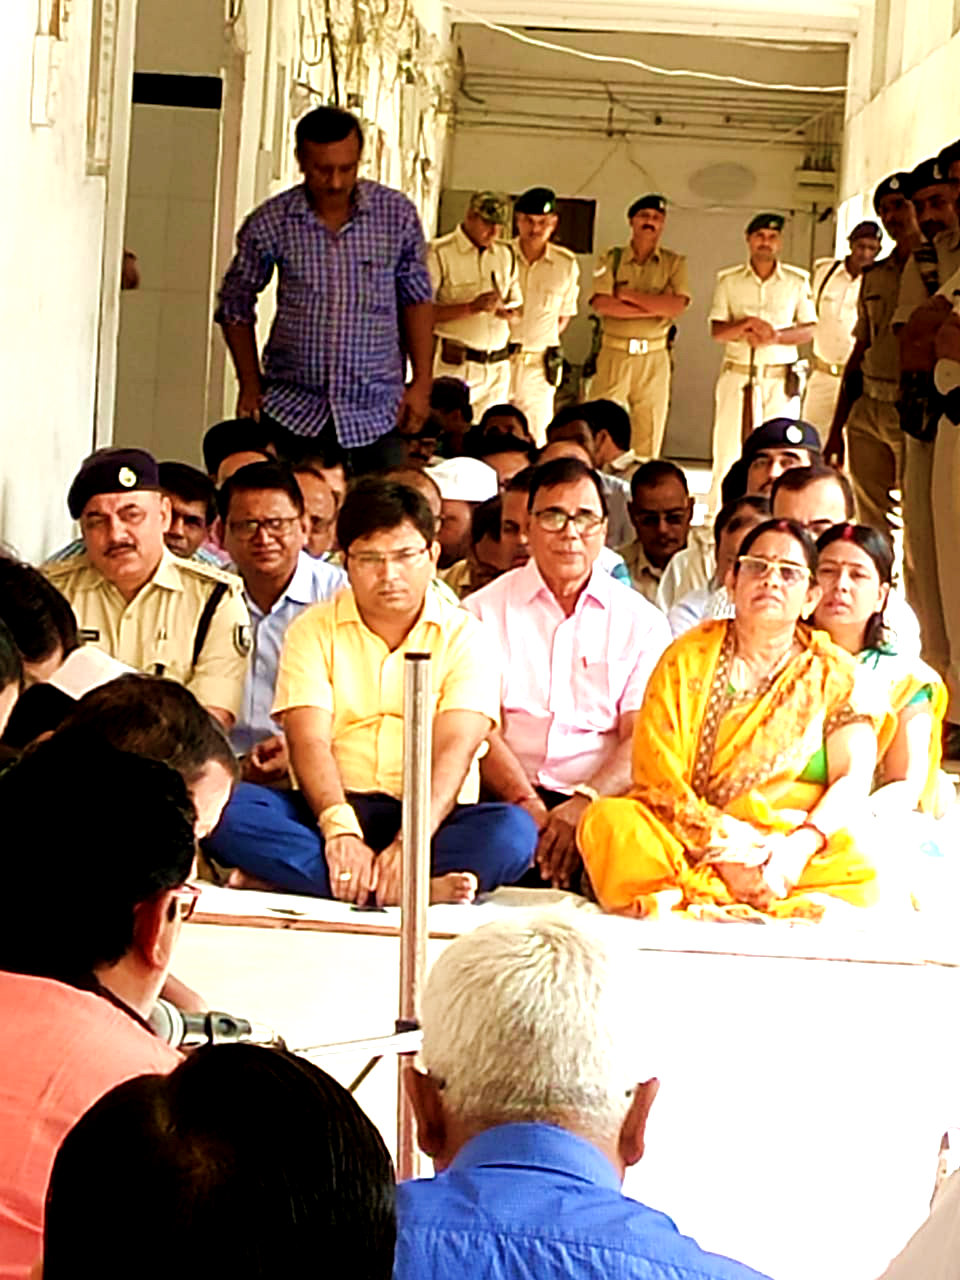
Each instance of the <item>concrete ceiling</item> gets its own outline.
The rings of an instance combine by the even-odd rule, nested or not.
[[[724,8],[698,0],[667,0],[666,4],[639,0],[461,0],[457,3],[445,0],[455,22],[469,22],[474,19],[533,28],[656,32],[759,39],[801,40],[811,42],[847,42],[856,35],[864,12],[872,9],[873,0],[735,0]]]

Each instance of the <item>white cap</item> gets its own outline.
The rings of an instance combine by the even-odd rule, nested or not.
[[[486,463],[470,457],[461,456],[438,462],[425,470],[436,482],[444,500],[480,503],[497,496],[499,489],[499,479],[496,471]]]

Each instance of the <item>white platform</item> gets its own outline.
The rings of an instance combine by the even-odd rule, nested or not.
[[[871,913],[856,913],[850,923],[814,926],[709,925],[679,920],[648,923],[607,918],[602,926],[627,941],[635,955],[635,1005],[623,1012],[636,1026],[638,1074],[656,1073],[662,1081],[644,1161],[628,1175],[627,1192],[667,1212],[706,1247],[738,1257],[779,1280],[872,1280],[926,1215],[941,1132],[960,1123],[960,1060],[957,1031],[960,947],[947,930],[933,930],[916,917],[895,927]],[[277,1027],[292,1048],[390,1032],[397,1011],[397,913],[357,913],[337,904],[290,897],[207,889],[200,910],[237,923],[190,923],[181,942],[175,971],[216,1006]],[[515,892],[478,907],[431,907],[431,959],[455,935],[529,898]],[[357,1096],[392,1147],[395,1135],[396,1071],[384,1061],[360,1088]],[[365,1062],[347,1055],[325,1063],[336,1077],[348,1082]],[[569,895],[546,894],[540,901],[565,910],[582,910]],[[358,923],[369,935],[339,932]]]

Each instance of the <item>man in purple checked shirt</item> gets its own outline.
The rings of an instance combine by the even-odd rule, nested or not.
[[[358,119],[340,108],[318,107],[298,121],[295,148],[304,183],[264,202],[247,217],[237,236],[237,252],[223,279],[216,313],[240,381],[236,416],[257,418],[269,426],[279,452],[294,459],[335,442],[348,453],[353,472],[370,471],[403,459],[406,453],[394,432],[415,433],[428,415],[432,357],[432,288],[425,265],[423,232],[415,206],[404,194],[357,176],[363,141]],[[277,269],[278,277],[276,315],[260,361],[256,337],[256,299]],[[412,367],[412,381],[404,388],[405,358]]]

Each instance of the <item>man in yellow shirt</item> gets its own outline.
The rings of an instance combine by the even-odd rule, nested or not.
[[[351,587],[306,611],[288,627],[281,657],[273,713],[282,723],[299,792],[281,792],[241,783],[209,845],[217,860],[241,869],[233,883],[253,883],[363,904],[373,895],[380,906],[400,901],[404,657],[407,652],[430,652],[434,722],[430,812],[433,901],[470,901],[476,893],[518,880],[530,866],[537,839],[536,823],[523,809],[511,804],[479,804],[479,754],[491,729],[499,723],[500,670],[490,659],[490,642],[479,622],[429,589],[439,555],[434,518],[423,496],[407,486],[372,477],[355,485],[346,498],[336,526]]]

